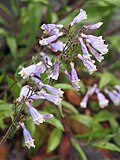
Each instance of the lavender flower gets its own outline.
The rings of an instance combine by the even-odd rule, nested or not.
[[[59,105],[60,104],[62,99],[58,96],[57,96],[50,94],[46,93],[46,92],[42,90],[36,93],[41,97],[42,97],[42,96],[46,98],[44,99],[46,99],[51,102],[52,102],[56,105]]]
[[[52,30],[47,33],[46,32],[45,30],[44,33],[51,35],[55,35],[59,34],[60,30],[58,29],[54,29]]]
[[[97,84],[92,85],[94,86],[88,88],[88,92],[89,96],[92,96],[94,93],[97,87]]]
[[[52,43],[50,44],[50,48],[55,52],[59,51],[63,51],[63,50],[65,46],[66,45],[62,42],[60,41],[56,41],[58,42]]]
[[[50,34],[50,32],[51,32],[57,29],[57,30],[62,28],[65,27],[61,24],[56,24],[58,25],[54,24],[43,24],[41,27],[42,31],[43,29],[45,34]]]
[[[89,96],[88,92],[87,92],[84,97],[80,103],[81,108],[87,108],[87,105]]]
[[[17,101],[21,102],[25,97],[26,99],[30,97],[32,95],[33,91],[32,92],[32,87],[30,87],[27,85],[26,85],[22,87],[19,98],[17,98]]]
[[[92,55],[90,55],[84,42],[83,41],[82,37],[78,37],[79,41],[81,44],[81,48],[83,53],[83,57],[89,59],[90,59],[90,56]]]
[[[34,77],[32,78],[35,83],[39,89],[44,88],[49,92],[60,97],[62,97],[64,92],[59,88],[59,89],[49,85],[45,84],[40,80],[37,78]]]
[[[120,85],[116,85],[115,88],[116,89],[117,89],[120,94]]]
[[[110,91],[107,89],[105,91],[107,95],[108,95],[110,99],[113,103],[115,106],[119,106],[120,104],[120,97],[115,94],[114,92]]]
[[[26,128],[23,122],[21,123],[20,124],[23,130],[24,140],[25,138],[25,144],[28,148],[29,150],[30,148],[31,147],[35,148],[34,142],[34,138],[33,140],[30,134]]]
[[[87,47],[88,47],[90,51],[97,60],[99,62],[100,62],[105,58],[101,55],[103,54],[98,53],[92,46],[87,43]]]
[[[80,79],[78,79],[77,73],[74,67],[74,63],[72,62],[70,63],[71,67],[71,75],[69,74],[67,70],[65,70],[65,74],[66,74],[70,82],[71,83],[74,90],[78,90],[80,87],[78,83],[79,83]]]
[[[39,125],[39,124],[44,122],[45,121],[44,118],[51,118],[54,116],[51,114],[40,114],[36,109],[32,107],[28,101],[27,100],[26,104],[29,110],[35,124]]]
[[[104,22],[98,22],[98,23],[91,25],[85,25],[84,27],[87,29],[92,29],[90,30],[94,29],[92,30],[100,28],[103,23]]]
[[[89,97],[93,95],[97,87],[97,84],[92,85],[94,86],[88,88],[88,90],[80,104],[81,108],[87,108],[87,105]]]
[[[80,13],[76,16],[70,24],[70,26],[72,26],[80,22],[85,19],[87,19],[87,15],[85,11],[82,9],[80,9]]]
[[[38,75],[42,73],[46,70],[46,67],[42,61],[39,62],[39,63],[31,65],[25,68],[21,68],[23,69],[17,74],[20,74],[23,79],[26,79],[30,77],[31,76]]]
[[[57,80],[59,76],[59,62],[56,61],[54,64],[54,67],[53,72],[49,75],[49,79],[51,77],[53,79]]]
[[[61,31],[59,34],[50,36],[51,37],[45,38],[44,38],[38,42],[42,45],[47,45],[53,42],[58,39],[58,37],[62,36],[63,34]]]
[[[59,89],[49,85],[45,84],[43,84],[43,88],[46,88],[48,92],[49,92],[57,96],[62,97],[64,92],[59,88]]]
[[[48,68],[50,68],[52,66],[52,62],[50,57],[44,53],[42,52],[39,54],[42,56],[42,60],[47,67]]]
[[[81,59],[84,65],[88,70],[89,73],[91,74],[95,71],[97,70],[95,64],[94,66],[95,61],[93,60],[84,58],[82,55],[78,54],[78,59],[79,57],[80,61]]]
[[[109,101],[110,100],[106,99],[104,95],[97,89],[96,92],[99,104],[100,108],[104,108],[108,105]]]
[[[74,63],[72,62],[70,63],[71,67],[71,83],[74,89],[77,90],[80,88],[79,84],[78,84],[80,80],[81,79],[78,79],[77,73],[74,67]]]
[[[90,35],[86,35],[82,33],[81,35],[84,39],[85,37],[86,42],[89,43],[97,50],[102,54],[104,55],[105,54],[108,52],[108,47],[107,49],[108,45],[104,44],[104,39],[103,41],[102,36],[97,37],[97,36]]]

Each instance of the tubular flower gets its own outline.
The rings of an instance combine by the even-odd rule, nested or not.
[[[67,70],[65,70],[65,74],[66,74],[70,82],[71,83],[74,90],[78,90],[80,88],[79,84],[78,84],[80,80],[77,75],[77,73],[74,67],[74,63],[72,62],[70,63],[71,67],[71,75],[69,74]]]
[[[59,62],[56,61],[54,64],[54,67],[53,72],[49,75],[49,79],[51,77],[53,79],[57,80],[59,76]]]
[[[117,88],[117,90],[120,94],[120,85],[116,85],[115,88],[116,90]]]
[[[104,95],[97,89],[96,88],[96,92],[98,100],[98,101],[100,108],[104,108],[108,105],[109,101],[110,100],[106,99]]]
[[[44,33],[47,34],[51,34],[53,31],[53,34],[55,34],[54,30],[55,32],[57,29],[59,34],[59,29],[63,28],[64,26],[61,24],[55,25],[57,24],[43,24],[41,27],[42,30],[44,30]]]
[[[25,144],[28,148],[29,150],[30,148],[31,147],[35,148],[34,142],[34,138],[33,140],[30,134],[26,128],[23,122],[20,123],[20,124],[23,130],[24,140],[25,138]]]
[[[87,92],[80,104],[81,108],[87,108],[87,105],[89,97],[93,95],[97,87],[97,84],[95,84],[91,87],[89,87]]]
[[[80,13],[76,16],[70,24],[70,26],[72,26],[80,22],[85,19],[87,19],[87,16],[86,11],[85,11],[82,9],[80,9]]]
[[[87,92],[84,97],[80,103],[81,108],[87,108],[87,104],[88,102],[89,96],[88,92]]]
[[[17,98],[17,101],[21,102],[25,97],[26,99],[31,97],[33,93],[32,89],[33,88],[28,86],[28,85],[26,85],[22,87],[19,98]]]
[[[77,90],[80,88],[79,84],[78,84],[80,80],[81,79],[78,79],[77,73],[74,67],[74,63],[72,62],[70,63],[71,67],[71,83],[74,89]]]
[[[41,123],[43,123],[45,121],[44,118],[51,118],[54,116],[51,114],[40,114],[36,109],[32,107],[28,101],[27,100],[26,104],[29,110],[35,124],[38,125]]]
[[[88,88],[88,92],[89,96],[92,96],[94,93],[97,87],[97,84],[92,85],[94,86]]]
[[[43,83],[42,81],[35,77],[32,78],[35,84],[37,85],[38,89],[44,88],[49,92],[60,97],[62,97],[64,92],[59,88],[56,88],[54,87]]]
[[[114,92],[110,91],[107,89],[105,91],[108,96],[115,106],[119,106],[120,104],[120,97],[116,94]]]
[[[92,30],[100,28],[103,23],[104,22],[98,22],[98,23],[91,25],[85,25],[84,28],[88,29],[92,29],[90,30],[94,29]]]
[[[83,41],[82,37],[78,37],[79,41],[81,45],[81,49],[83,53],[83,57],[87,59],[90,59],[90,56],[92,55],[90,55],[84,42]]]
[[[97,52],[91,45],[87,43],[87,46],[90,51],[95,58],[96,58],[98,62],[100,62],[104,59],[103,55]]]
[[[60,104],[62,99],[58,96],[46,93],[46,92],[42,90],[36,93],[41,97],[45,97],[45,99],[46,99],[51,102],[52,102],[56,105],[59,105]]]
[[[55,52],[59,51],[63,51],[63,50],[65,46],[66,45],[62,42],[60,41],[56,41],[58,42],[52,43],[50,44],[50,48]]]
[[[45,38],[44,38],[38,42],[42,45],[48,45],[58,39],[58,37],[62,36],[63,34],[61,31],[59,34],[50,36],[51,37]]]
[[[42,60],[48,69],[49,68],[53,65],[52,64],[51,58],[47,55],[45,53],[41,52],[40,55],[42,56]]]
[[[84,39],[85,37],[85,41],[90,44],[91,44],[93,48],[94,48],[102,54],[104,55],[105,54],[108,52],[108,47],[107,49],[108,45],[104,44],[105,39],[104,41],[102,38],[102,36],[97,37],[97,36],[90,35],[86,35],[82,33],[81,35]]]
[[[42,73],[46,70],[46,67],[42,61],[39,62],[39,63],[31,65],[25,68],[21,68],[23,69],[17,74],[20,74],[23,79],[26,79],[30,77],[31,76],[38,75]]]
[[[91,59],[84,58],[82,55],[78,54],[78,58],[82,61],[84,65],[88,70],[89,73],[91,74],[95,71],[97,70],[95,64],[94,66],[95,61]]]

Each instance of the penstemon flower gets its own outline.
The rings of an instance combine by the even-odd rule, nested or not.
[[[102,36],[96,37],[98,36],[88,35],[82,33],[81,35],[84,39],[85,37],[85,41],[90,44],[91,44],[93,48],[94,48],[102,54],[104,55],[105,54],[108,52],[108,47],[107,49],[108,45],[104,44],[104,39],[103,41]]]
[[[38,89],[44,88],[49,92],[54,95],[61,97],[62,97],[64,92],[59,88],[56,88],[50,85],[44,84],[42,81],[35,77],[32,78],[36,85],[37,85]]]
[[[72,26],[80,22],[85,19],[87,19],[87,15],[85,11],[82,9],[80,9],[80,13],[76,16],[70,24],[70,26]]]
[[[81,108],[87,108],[87,105],[89,97],[93,95],[97,87],[97,84],[95,84],[91,87],[89,87],[87,92],[84,97],[80,103]]]
[[[97,70],[95,64],[94,66],[95,61],[89,58],[89,59],[83,57],[82,55],[78,54],[78,58],[82,61],[84,65],[88,70],[89,73],[91,74],[95,71]]]
[[[23,130],[24,140],[25,138],[25,144],[28,148],[29,150],[30,148],[31,147],[35,148],[34,142],[34,138],[33,140],[30,134],[26,128],[23,122],[20,123],[20,124]]]
[[[62,52],[65,46],[65,45],[62,41],[58,41],[54,43],[51,43],[50,46],[51,50],[55,52],[60,51]]]
[[[32,92],[32,87],[31,87],[27,85],[23,86],[21,90],[20,95],[17,99],[17,101],[21,102],[25,97],[25,99],[29,98],[32,94],[33,93],[34,94],[33,90]]]
[[[35,124],[38,125],[41,123],[42,123],[46,120],[43,119],[47,118],[51,118],[54,116],[51,114],[40,114],[36,109],[32,107],[28,101],[24,104],[26,104],[29,110]]]
[[[97,29],[100,27],[102,27],[100,26],[104,23],[102,22],[98,22],[98,23],[91,25],[84,25],[83,27],[87,29],[92,29],[90,30],[94,29],[92,30]]]
[[[96,89],[96,92],[99,104],[100,108],[104,108],[108,105],[109,101],[109,100],[105,98],[105,96],[98,90],[100,89]]]
[[[87,46],[90,51],[95,58],[96,58],[98,62],[101,62],[104,58],[102,54],[97,52],[91,45],[87,43]]]
[[[33,64],[25,68],[21,68],[23,69],[17,74],[20,74],[23,79],[28,79],[30,76],[39,75],[45,71],[46,70],[46,66],[41,60],[39,63],[35,64]]]
[[[53,72],[49,75],[49,79],[50,78],[57,80],[59,76],[59,62],[56,61],[54,64],[54,67]]]
[[[47,38],[44,38],[38,42],[42,45],[47,45],[57,40],[58,38],[59,37],[63,35],[63,33],[61,31],[59,34],[53,35]]]
[[[37,92],[38,96],[39,97],[40,96],[41,97],[45,97],[45,99],[46,99],[51,102],[52,102],[56,105],[59,105],[60,104],[62,100],[59,96],[46,93],[46,91],[42,90]],[[39,98],[38,98],[38,99],[39,99]]]
[[[107,89],[105,91],[108,96],[115,106],[119,106],[120,104],[120,97],[118,95],[111,91]]]
[[[71,83],[74,90],[78,90],[80,88],[79,83],[80,79],[78,78],[77,73],[74,67],[74,63],[72,62],[70,63],[71,67],[71,75],[69,74],[67,70],[65,70],[65,74],[66,74],[70,82]]]
[[[115,89],[120,93],[120,85],[115,85]]]
[[[47,68],[49,68],[53,65],[50,57],[43,52],[41,52],[40,55],[42,56],[42,60],[44,64],[45,64]]]
[[[59,34],[59,29],[63,28],[64,26],[61,24],[43,24],[41,27],[42,30],[44,30],[44,33],[47,34],[51,34],[52,31],[54,35],[55,34],[54,30],[55,32],[57,30]]]
[[[83,53],[83,57],[89,59],[90,59],[90,55],[91,56],[88,51],[86,46],[83,41],[82,37],[79,37],[78,35],[78,39],[81,44],[81,49]]]
[[[80,103],[80,107],[83,108],[87,108],[87,104],[88,102],[89,96],[88,92],[87,92],[84,97]]]

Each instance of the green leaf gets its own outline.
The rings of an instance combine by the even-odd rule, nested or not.
[[[0,101],[0,128],[5,128],[6,127],[4,123],[4,118],[11,117],[13,114],[13,106],[12,108],[13,104],[9,103],[5,103],[4,101]]]
[[[46,119],[45,121],[50,124],[63,131],[64,131],[64,128],[61,122],[60,123],[60,119],[59,121],[56,117],[54,117],[50,119]]]
[[[63,106],[64,107],[68,109],[73,112],[73,113],[78,114],[78,110],[71,104],[68,102],[63,100],[61,103]]]
[[[47,152],[50,152],[56,149],[60,143],[62,138],[62,131],[56,128],[54,128],[51,133],[48,141]]]
[[[42,3],[46,5],[50,4],[49,3],[48,0],[22,0],[20,1],[27,2],[33,2],[38,3]]]
[[[109,4],[117,6],[115,7],[120,7],[120,1],[118,0],[103,0],[103,1],[108,3]]]
[[[20,83],[16,82],[8,76],[6,76],[6,80],[10,88],[10,90],[15,98],[17,98],[19,95],[21,86]]]
[[[119,46],[120,42],[120,36],[116,35],[111,36],[107,37],[107,41],[108,39],[111,43],[112,47],[113,47],[117,50],[118,50],[119,53],[120,51],[120,44]],[[119,0],[119,2],[120,2],[120,1]]]
[[[99,84],[99,88],[102,88],[109,84],[113,85],[118,84],[120,84],[120,82],[113,74],[108,72],[104,72],[101,76]]]
[[[18,15],[19,14],[19,10],[18,5],[19,7],[18,3],[20,3],[18,1],[10,0],[11,6],[13,11],[15,15]]]
[[[75,120],[76,120],[84,125],[89,128],[91,127],[92,117],[91,117],[87,115],[84,115],[78,114],[70,117]]]
[[[103,110],[101,111],[93,117],[93,122],[97,123],[100,122],[109,121],[111,119],[115,118],[114,115],[109,112],[105,110]]]
[[[73,90],[72,86],[70,84],[64,83],[58,83],[54,85],[54,87],[64,89],[69,90]]]
[[[7,44],[10,49],[11,53],[16,60],[17,58],[17,53],[18,55],[17,50],[17,43],[15,38],[11,36],[7,36],[6,39]]]
[[[77,151],[81,159],[79,160],[87,160],[87,158],[85,154],[81,148],[80,146],[75,139],[71,138],[71,142],[73,146]]]
[[[109,142],[103,141],[105,142],[99,142],[91,144],[95,147],[103,149],[108,149],[109,150],[116,151],[120,152],[120,148],[115,145],[115,144]]]

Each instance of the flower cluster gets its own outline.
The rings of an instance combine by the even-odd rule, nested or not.
[[[59,64],[56,60],[54,64],[53,64],[50,57],[43,53],[41,53],[41,60],[39,63],[35,64],[33,64],[25,68],[22,68],[22,69],[19,73],[23,79],[25,79],[33,82],[34,84],[34,86],[28,85],[23,86],[21,90],[20,95],[17,99],[17,101],[22,102],[26,105],[32,118],[34,123],[37,125],[38,125],[44,122],[46,118],[51,118],[54,116],[51,114],[40,114],[30,103],[34,102],[33,101],[33,100],[40,99],[45,99],[55,104],[55,105],[59,105],[60,104],[62,99],[60,98],[62,97],[64,92],[59,88],[56,88],[48,84],[46,84],[42,81],[41,76],[41,74],[48,70],[48,79],[52,78],[53,79],[57,80],[59,76]],[[23,133],[25,138],[25,143],[28,148],[33,147],[35,147],[34,142],[35,141],[31,138],[30,134],[27,130],[23,122],[22,121],[21,125],[23,129]]]
[[[103,56],[108,52],[107,46],[101,36],[97,37],[93,35],[87,35],[85,31],[98,29],[102,24],[102,22],[97,23],[92,25],[84,25],[81,30],[77,35],[73,36],[69,35],[71,34],[70,29],[76,24],[83,20],[87,19],[87,15],[85,11],[81,9],[80,12],[73,20],[69,25],[67,29],[63,24],[43,24],[41,27],[45,36],[45,37],[39,40],[39,44],[43,46],[48,46],[52,51],[60,53],[56,59],[51,59],[49,56],[42,52],[40,53],[41,57],[41,61],[35,64],[32,64],[26,68],[22,68],[19,73],[24,80],[27,80],[27,82],[32,82],[27,85],[23,86],[21,90],[20,95],[17,99],[17,101],[22,102],[26,105],[32,118],[34,123],[38,125],[44,122],[46,118],[51,118],[54,116],[51,114],[42,114],[37,111],[31,104],[34,100],[39,99],[45,99],[55,104],[56,105],[60,105],[64,92],[60,88],[56,88],[51,85],[51,83],[46,84],[44,80],[42,75],[46,73],[46,78],[50,83],[52,79],[53,80],[58,80],[59,77],[60,67],[62,60],[63,55],[67,56],[67,50],[72,46],[67,43],[63,43],[59,38],[63,37],[61,36],[67,37],[71,44],[77,41],[78,45],[80,43],[82,54],[78,53],[77,52],[77,56],[73,53],[70,58],[79,58],[87,69],[90,74],[97,70],[95,64],[95,60],[91,59],[92,54],[97,61],[101,62],[104,58]],[[96,83],[94,86],[89,88],[86,94],[81,103],[81,107],[86,108],[87,106],[87,102],[89,98],[92,94],[96,93],[98,98],[100,107],[103,108],[108,105],[108,101],[101,92],[97,88]],[[70,62],[71,70],[70,74],[65,67],[61,69],[64,70],[64,74],[66,75],[74,90],[78,91],[80,87],[79,84],[80,79],[78,77],[74,62]],[[24,123],[22,121],[20,124],[23,130],[26,145],[28,148],[35,147],[34,142],[30,134],[26,128]],[[111,91],[106,90],[106,94]],[[117,94],[114,90],[113,94]],[[107,94],[110,95],[112,94]]]
[[[105,93],[103,93],[98,89],[96,84],[92,85],[94,86],[88,88],[88,90],[85,95],[83,99],[80,104],[81,108],[87,108],[87,105],[89,97],[95,93],[96,93],[98,101],[99,106],[100,108],[104,108],[108,106],[109,102],[108,97],[112,102],[115,106],[119,106],[120,104],[120,86],[118,85],[114,86],[114,88],[110,90],[111,89],[105,89],[105,91],[104,91],[106,94],[108,98],[107,99],[104,94]],[[92,89],[92,93],[91,91]]]
[[[83,64],[87,69],[90,74],[97,70],[95,63],[95,60],[91,59],[92,54],[98,62],[100,62],[104,59],[104,55],[108,52],[108,45],[105,44],[103,39],[102,36],[96,37],[98,36],[91,35],[84,33],[90,30],[95,30],[99,28],[103,24],[102,22],[98,22],[98,23],[91,25],[83,25],[83,28],[84,30],[81,29],[80,33],[76,34],[78,35],[72,38],[72,43],[74,43],[74,40],[77,36],[78,43],[80,43],[81,47],[82,55],[78,53],[77,56],[82,62]],[[48,37],[41,40],[38,42],[42,45],[47,45],[54,51],[63,51],[64,47],[67,48],[67,47],[62,41],[58,40],[59,37],[64,36],[68,36],[66,35],[70,33],[68,32],[64,32],[64,30],[66,31],[67,29],[61,24],[58,25],[54,24],[43,24],[41,27],[41,28]],[[87,15],[85,11],[81,9],[80,12],[73,20],[69,25],[69,30],[76,24],[86,19],[87,19]]]

